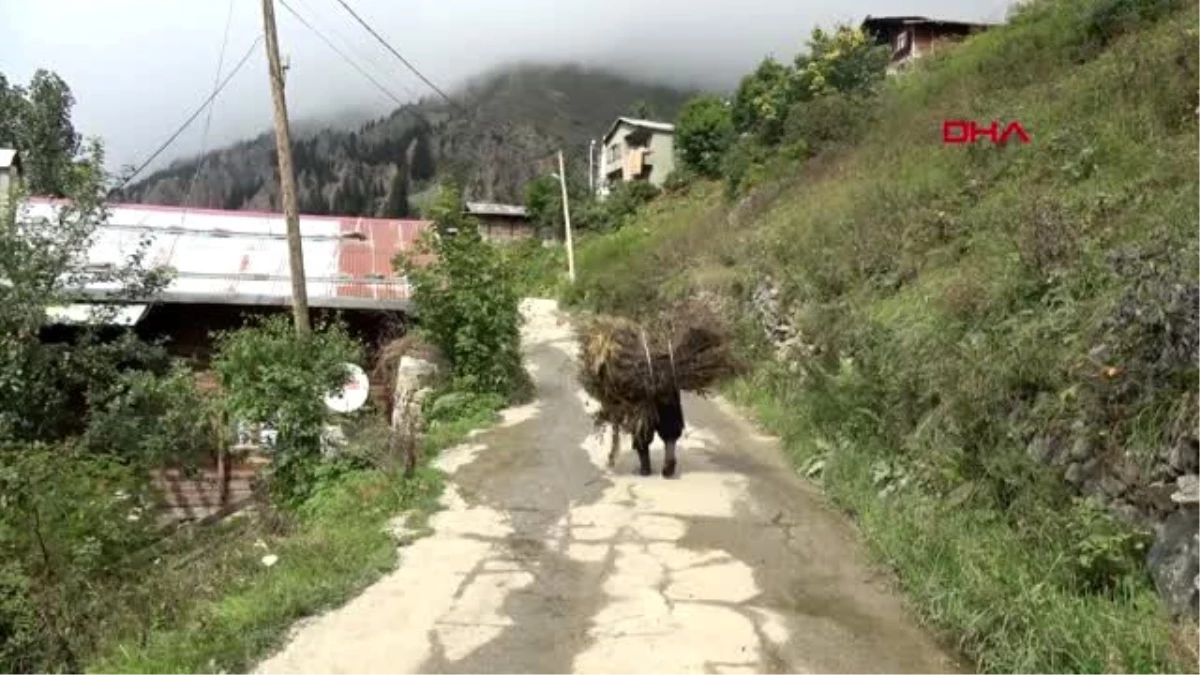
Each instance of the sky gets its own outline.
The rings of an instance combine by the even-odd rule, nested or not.
[[[344,0],[437,86],[447,91],[469,77],[512,61],[573,62],[610,67],[646,80],[724,90],[730,88],[765,55],[791,59],[812,27],[843,21],[858,23],[867,15],[911,14],[977,20],[1003,20],[1013,0],[521,0]],[[270,129],[271,105],[264,47],[253,43],[263,29],[261,0],[0,0],[0,70],[10,81],[26,83],[38,67],[55,71],[69,83],[77,101],[73,119],[79,132],[104,139],[110,168],[141,163],[212,93],[220,64],[223,78],[246,53],[251,55],[212,106],[211,120],[203,113],[155,164],[225,145]],[[287,96],[292,121],[364,118],[390,111],[396,105],[278,3],[285,1],[402,100],[414,100],[432,91],[373,39],[335,0],[276,0],[276,11],[281,50],[289,66]],[[223,60],[221,54],[227,18],[230,27]]]

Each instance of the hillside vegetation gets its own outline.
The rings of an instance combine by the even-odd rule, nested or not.
[[[615,118],[639,107],[670,119],[688,94],[668,87],[641,83],[610,72],[576,66],[523,65],[499,69],[477,77],[453,94],[457,108],[440,99],[427,99],[352,130],[332,128],[299,132],[293,142],[301,212],[315,214],[407,216],[438,178],[451,178],[463,186],[468,199],[523,204],[523,185],[544,170],[539,164],[561,147],[585,177],[587,141],[599,138]],[[233,209],[272,209],[278,207],[277,166],[273,134],[268,133],[200,157],[180,160],[126,188],[123,200],[135,202]],[[201,159],[206,160],[202,172],[196,173]],[[197,184],[189,190],[194,175]]]
[[[1196,472],[1197,368],[1197,4],[1186,0],[1066,0],[1027,3],[1002,27],[920,62],[913,72],[861,91],[841,88],[793,101],[771,99],[770,80],[820,72],[821,55],[781,74],[771,62],[747,79],[732,106],[735,139],[716,105],[696,104],[698,170],[723,180],[694,182],[655,201],[618,232],[584,239],[576,254],[579,280],[565,298],[590,310],[637,314],[677,295],[706,295],[743,321],[743,346],[760,365],[730,392],[781,436],[801,469],[856,518],[873,549],[897,574],[919,614],[988,672],[1099,672],[1196,671],[1195,636],[1172,623],[1144,563],[1153,525],[1184,514],[1168,498],[1177,475]],[[1029,144],[943,145],[940,131],[945,119],[1019,121],[1033,138]]]

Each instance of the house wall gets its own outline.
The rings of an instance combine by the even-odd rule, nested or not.
[[[634,179],[625,175],[624,166],[625,158],[631,147],[628,142],[629,135],[637,129],[622,122],[602,149],[601,167],[605,182],[612,183]],[[650,168],[647,180],[657,186],[661,186],[675,166],[673,133],[652,132],[646,147],[649,151],[644,161]]]
[[[524,218],[501,216],[474,216],[479,222],[480,232],[485,240],[495,243],[501,243],[530,238],[536,235],[534,225]]]

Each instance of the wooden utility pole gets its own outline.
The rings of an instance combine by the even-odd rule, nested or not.
[[[565,244],[567,249],[568,269],[570,282],[574,284],[576,277],[573,253],[572,230],[570,220],[569,207],[563,154],[561,150],[558,151],[559,176],[562,195],[563,208],[565,231]]]
[[[262,0],[266,49],[270,76],[274,114],[274,126],[279,168],[282,203],[286,224],[295,325],[298,333],[304,335],[310,333],[310,324],[299,222],[298,204],[292,159],[289,127],[284,89],[283,70],[280,63],[273,0]]]

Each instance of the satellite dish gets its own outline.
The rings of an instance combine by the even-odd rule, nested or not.
[[[342,413],[352,412],[362,407],[368,398],[369,390],[369,382],[366,374],[360,367],[351,363],[343,364],[348,376],[348,380],[338,392],[325,398],[325,405],[335,412]]]

